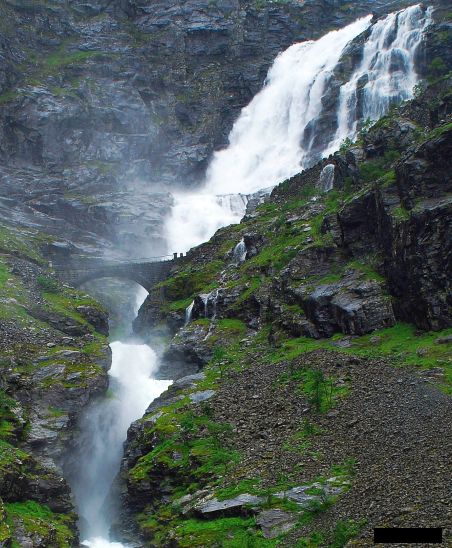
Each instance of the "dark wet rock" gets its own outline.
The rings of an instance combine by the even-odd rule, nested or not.
[[[323,336],[329,336],[338,331],[348,334],[361,335],[382,328],[394,325],[395,320],[390,299],[386,296],[380,284],[374,281],[362,280],[345,280],[337,284],[323,285],[317,287],[309,296],[304,303],[307,316],[317,327]]]
[[[94,327],[96,331],[104,335],[108,336],[109,333],[108,318],[106,311],[102,310],[97,307],[83,305],[77,307],[76,310]]]
[[[209,330],[209,326],[192,323],[181,329],[172,341],[163,357],[164,362],[187,363],[191,363],[199,368],[205,365],[212,358],[213,349],[208,340]]]

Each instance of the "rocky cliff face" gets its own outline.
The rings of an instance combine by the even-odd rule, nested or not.
[[[261,87],[269,65],[277,54],[295,41],[318,37],[327,30],[337,28],[370,11],[383,13],[409,2],[359,2],[352,5],[332,1],[280,2],[274,3],[245,1],[207,2],[197,0],[166,2],[102,2],[78,3],[61,1],[24,3],[4,2],[1,7],[2,25],[0,32],[2,50],[0,104],[2,206],[4,213],[27,225],[38,223],[49,232],[68,238],[74,245],[72,253],[116,253],[119,248],[132,255],[159,255],[167,251],[161,236],[161,222],[171,204],[169,189],[174,184],[186,186],[200,182],[212,151],[226,143],[228,133],[239,111]]]
[[[0,447],[0,506],[1,512],[0,541],[3,546],[78,546],[78,535],[72,498],[69,487],[62,476],[62,464],[68,448],[74,441],[77,420],[81,411],[92,398],[107,390],[107,371],[110,366],[110,350],[105,336],[108,332],[106,312],[89,296],[62,285],[54,278],[40,250],[44,235],[36,231],[23,232],[2,222],[0,229]]]
[[[450,415],[450,401],[431,382],[448,391],[452,313],[450,298],[451,215],[450,182],[446,160],[452,145],[448,24],[439,21],[428,37],[427,51],[436,51],[424,66],[430,83],[419,87],[417,97],[361,133],[358,141],[276,187],[266,202],[247,214],[240,224],[219,230],[210,241],[190,251],[184,263],[148,297],[134,325],[141,335],[166,328],[175,333],[166,355],[166,366],[181,377],[184,372],[173,365],[188,362],[194,375],[181,379],[130,428],[120,485],[127,521],[118,528],[127,539],[137,535],[154,545],[220,545],[226,534],[237,542],[272,546],[275,538],[284,545],[337,546],[358,535],[358,545],[369,545],[373,526],[431,523],[448,512],[444,500],[444,453],[435,449],[430,433],[443,431],[443,414]],[[418,485],[414,490],[401,497],[401,485]],[[427,454],[438,463],[422,464]],[[426,452],[418,445],[417,436],[425,442]],[[425,474],[428,485],[414,479]],[[185,308],[192,303],[188,324]],[[233,251],[242,240],[242,254]],[[423,411],[415,402],[426,401]],[[390,454],[391,470],[384,465]],[[436,508],[436,517],[425,509]],[[406,386],[402,396],[397,386]],[[398,431],[401,419],[406,427]]]

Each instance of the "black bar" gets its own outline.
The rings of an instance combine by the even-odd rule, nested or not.
[[[374,543],[442,543],[442,528],[374,528]]]

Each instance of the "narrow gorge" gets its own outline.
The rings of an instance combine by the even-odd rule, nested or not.
[[[451,137],[452,12],[447,2],[299,0],[268,1],[138,0],[0,0],[0,529],[0,546],[7,548],[85,546],[93,548],[172,547],[309,547],[374,546],[373,528],[441,527],[443,542],[450,542],[450,498],[452,322]]]

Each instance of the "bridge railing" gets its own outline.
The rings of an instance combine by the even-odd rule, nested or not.
[[[76,256],[71,258],[71,260],[63,264],[53,264],[54,267],[59,270],[77,270],[81,268],[105,268],[117,266],[136,264],[144,264],[166,262],[173,261],[182,258],[184,254],[173,253],[172,255],[153,256],[153,257],[115,259],[113,258],[107,259],[104,257],[81,255]]]

